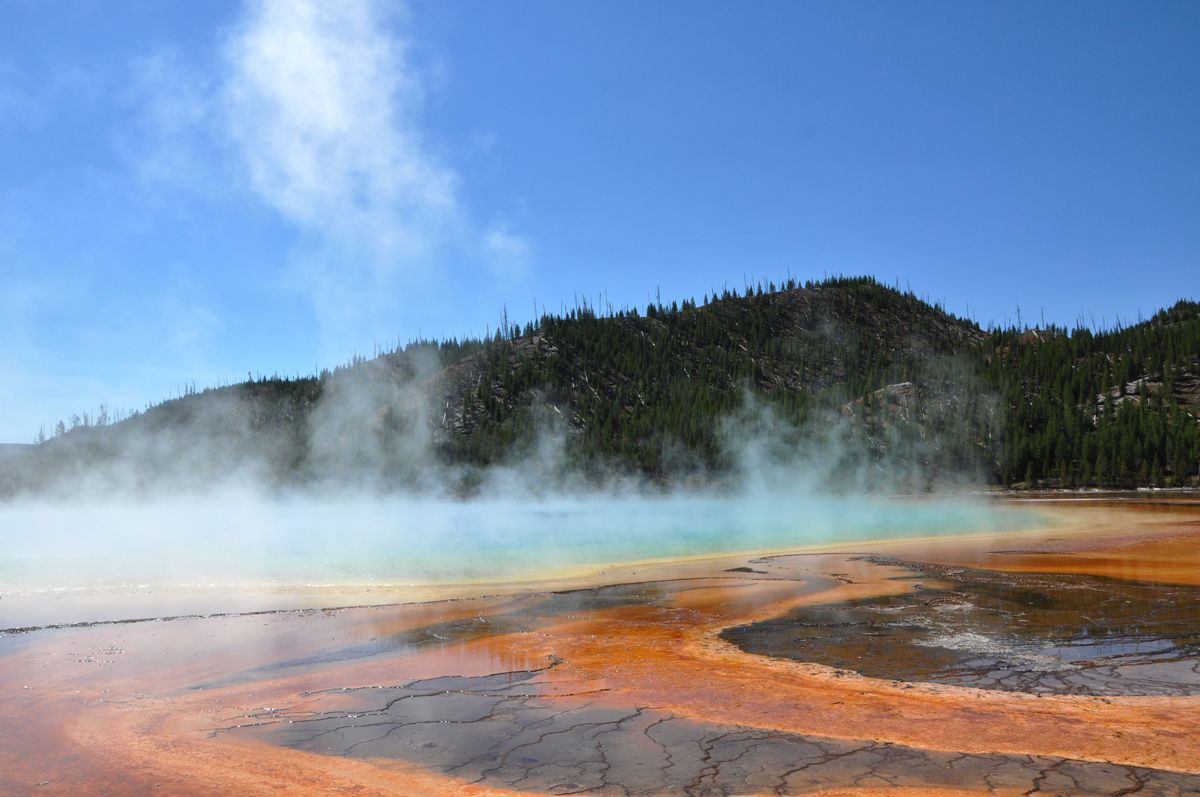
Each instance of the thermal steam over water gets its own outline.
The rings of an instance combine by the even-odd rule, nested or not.
[[[0,594],[139,586],[224,587],[278,587],[324,585],[407,585],[538,579],[570,568],[629,561],[797,547],[821,543],[1019,529],[1041,521],[1028,511],[967,499],[891,500],[880,498],[824,498],[807,495],[802,498],[594,498],[535,501],[440,502],[397,499],[331,500],[265,500],[239,496],[130,505],[117,503],[80,506],[13,505],[0,510]]]

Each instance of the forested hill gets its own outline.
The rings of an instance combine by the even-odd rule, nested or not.
[[[1200,457],[1200,304],[1184,301],[1136,325],[1099,332],[1053,328],[989,330],[869,278],[839,278],[817,283],[756,286],[741,293],[600,314],[586,304],[521,328],[507,323],[490,340],[417,341],[397,351],[301,379],[265,379],[184,395],[117,422],[84,416],[62,425],[50,439],[0,458],[0,492],[162,485],[200,485],[235,472],[280,485],[369,482],[382,490],[447,479],[454,491],[467,491],[492,464],[553,460],[555,469],[597,478],[621,471],[661,482],[717,478],[734,467],[741,441],[750,435],[777,443],[776,452],[829,451],[829,474],[904,474],[906,490],[957,478],[1005,485],[1056,487],[1195,486]]]

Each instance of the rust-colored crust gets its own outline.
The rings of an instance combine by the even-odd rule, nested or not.
[[[704,725],[738,726],[830,739],[885,741],[929,751],[1045,756],[1159,769],[1200,777],[1200,698],[1044,696],[875,680],[813,664],[749,655],[717,636],[727,626],[778,616],[796,606],[909,589],[895,568],[866,563],[857,554],[867,550],[900,559],[1023,572],[1065,572],[1200,585],[1200,506],[1183,503],[1165,507],[1123,503],[1047,504],[1060,522],[1048,530],[1024,535],[854,546],[859,551],[719,559],[616,569],[604,574],[609,582],[644,582],[647,590],[673,584],[652,601],[562,611],[507,631],[469,636],[437,646],[382,646],[370,655],[320,658],[327,651],[347,650],[437,623],[475,620],[484,625],[517,609],[528,611],[546,596],[491,597],[418,605],[100,626],[29,633],[0,640],[0,794],[308,794],[312,793],[509,795],[521,792],[474,783],[396,760],[321,755],[274,744],[261,736],[226,732],[246,718],[316,700],[312,693],[351,686],[389,685],[450,674],[466,676],[534,669],[556,662],[543,681],[586,686],[589,703],[647,707]],[[816,793],[831,795],[963,795],[977,793],[969,787],[829,784]]]

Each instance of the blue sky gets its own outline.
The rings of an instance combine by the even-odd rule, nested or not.
[[[865,272],[912,289],[980,321],[1030,320],[1131,319],[1198,291],[1200,267],[1200,5],[1193,3],[1029,3],[373,2],[369,0],[191,3],[0,0],[0,440],[30,441],[40,425],[100,405],[140,409],[183,388],[243,379],[247,373],[308,373],[395,339],[480,333],[507,307],[513,319],[604,293],[613,305],[692,296],[749,279]]]

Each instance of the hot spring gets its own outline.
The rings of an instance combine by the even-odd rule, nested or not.
[[[1046,524],[1046,519],[1033,511],[972,498],[891,499],[878,497],[599,497],[458,502],[408,499],[264,499],[246,494],[141,503],[14,504],[0,510],[0,629],[26,625],[30,617],[17,617],[34,598],[142,592],[164,597],[173,591],[206,590],[227,595],[227,604],[206,602],[207,611],[246,608],[234,600],[239,592],[540,581],[562,573],[609,564],[794,548],[861,541],[1016,530]],[[95,618],[84,613],[55,612],[54,622],[79,622]]]

